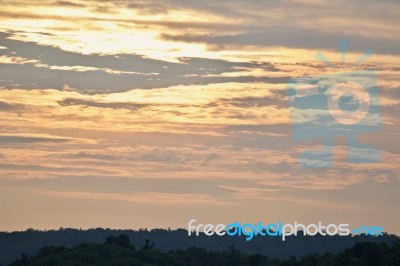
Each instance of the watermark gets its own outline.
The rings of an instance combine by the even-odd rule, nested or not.
[[[304,236],[315,236],[318,234],[322,236],[349,236],[350,234],[357,235],[363,234],[373,236],[383,235],[383,228],[379,226],[362,226],[351,229],[349,224],[329,224],[325,225],[321,222],[314,224],[309,224],[307,225],[295,222],[293,224],[280,222],[276,223],[270,223],[264,224],[260,222],[253,224],[248,223],[242,224],[236,221],[236,222],[225,225],[226,224],[201,224],[203,223],[196,224],[196,219],[193,219],[188,222],[188,237],[193,235],[198,236],[202,233],[207,236],[243,236],[245,237],[246,241],[251,241],[255,236],[268,237],[280,237],[284,242],[288,236],[298,236],[300,233]]]
[[[321,148],[304,152],[299,155],[301,168],[324,168],[332,166],[332,149],[331,145],[333,138],[340,136],[347,138],[347,161],[351,163],[375,163],[380,161],[380,152],[373,147],[358,143],[357,139],[360,134],[381,130],[381,124],[377,82],[375,70],[369,69],[345,72],[340,72],[312,77],[306,77],[288,80],[287,89],[291,121],[292,139],[299,141],[321,139]],[[317,58],[333,68],[334,65],[322,53],[318,53]],[[342,64],[345,62],[346,50],[347,45],[345,41],[341,41]],[[355,62],[355,66],[360,64],[372,54],[367,52]]]

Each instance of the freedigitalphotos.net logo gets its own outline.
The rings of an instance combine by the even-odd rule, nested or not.
[[[292,139],[299,141],[320,139],[322,148],[304,152],[299,155],[301,168],[320,168],[332,166],[332,140],[339,135],[347,138],[347,161],[353,163],[380,162],[380,154],[378,150],[370,146],[358,143],[359,134],[377,131],[381,128],[381,123],[378,96],[378,90],[375,70],[368,69],[346,72],[341,72],[313,77],[306,77],[288,80],[287,89],[289,104],[289,110],[291,119]],[[347,42],[343,40],[340,44],[342,64],[345,62]],[[332,67],[336,67],[322,53],[317,53],[317,59]],[[357,66],[370,56],[372,52],[365,52],[353,65]]]
[[[288,236],[297,236],[301,234],[304,236],[315,236],[319,234],[321,236],[348,236],[352,233],[354,235],[360,235],[362,234],[372,236],[378,236],[383,235],[383,228],[379,226],[365,226],[355,227],[350,231],[350,224],[324,224],[321,222],[314,224],[309,224],[307,225],[296,222],[292,224],[288,223],[285,224],[281,222],[275,223],[264,223],[260,221],[258,223],[252,224],[248,223],[242,224],[236,221],[227,225],[223,224],[208,224],[196,223],[196,219],[191,219],[188,223],[188,237],[193,235],[198,236],[202,233],[207,236],[228,236],[232,237],[237,236],[244,236],[247,242],[257,236],[266,237],[280,237],[284,242]]]

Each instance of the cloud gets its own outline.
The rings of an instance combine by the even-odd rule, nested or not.
[[[16,112],[24,109],[26,107],[23,105],[19,104],[9,103],[1,101],[0,102],[0,112]]]
[[[115,193],[84,192],[78,191],[62,191],[42,190],[37,192],[37,194],[45,196],[52,197],[76,200],[85,200],[108,201],[121,201],[140,204],[163,205],[207,205],[222,204],[212,197],[207,195],[193,194],[177,194],[171,193],[149,192],[136,192],[131,194]]]
[[[15,56],[11,56],[13,57],[3,55],[1,56],[0,57],[0,64],[24,64],[37,63],[40,61],[36,60],[30,60],[26,58]]]
[[[164,14],[168,13],[168,8],[164,5],[160,3],[150,2],[143,2],[137,1],[139,2],[132,3],[128,3],[126,7],[130,9],[135,9],[139,11],[139,14],[145,15]]]
[[[2,145],[19,144],[23,144],[46,143],[73,143],[71,142],[80,143],[94,143],[94,141],[88,139],[84,139],[65,137],[54,136],[41,134],[10,134],[6,135],[4,134],[0,134],[0,142]]]
[[[233,1],[222,3],[216,3],[212,1],[191,1],[169,0],[161,4],[153,1],[109,1],[105,2],[91,1],[66,1],[43,3],[36,3],[17,5],[10,1],[4,1],[2,17],[20,23],[6,24],[5,28],[13,32],[13,38],[26,41],[30,40],[48,46],[60,47],[64,50],[93,54],[134,54],[138,52],[148,58],[155,58],[177,63],[177,58],[186,56],[216,58],[224,54],[222,50],[234,52],[245,51],[254,55],[265,54],[259,47],[284,47],[291,48],[332,50],[337,48],[337,39],[346,38],[354,45],[349,47],[350,51],[359,51],[371,48],[375,53],[392,54],[399,55],[398,29],[395,25],[398,15],[396,11],[399,5],[394,1],[336,1],[334,5],[330,3],[285,0],[277,1]],[[30,23],[37,25],[34,32],[18,25]],[[53,22],[51,26],[38,23],[45,20]],[[69,14],[73,14],[76,19],[71,21]],[[208,50],[204,49],[203,43],[208,44]],[[65,35],[65,31],[75,33]],[[113,45],[103,45],[110,42]],[[193,35],[193,28],[197,33]]]
[[[250,201],[277,202],[290,202],[303,205],[310,207],[318,206],[331,209],[347,209],[351,210],[354,206],[345,205],[341,203],[326,201],[320,199],[316,199],[312,197],[295,196],[290,195],[287,191],[283,190],[270,188],[260,187],[242,187],[226,186],[222,185],[220,188],[230,191],[234,192],[234,196],[242,201]]]
[[[192,43],[203,43],[208,45],[211,50],[223,49],[232,50],[239,47],[267,47],[282,47],[304,49],[338,51],[338,40],[346,38],[351,45],[348,48],[350,52],[362,52],[371,49],[374,53],[381,54],[400,55],[400,41],[396,38],[384,38],[378,39],[373,36],[355,36],[352,34],[346,34],[340,33],[334,34],[331,32],[317,32],[312,29],[305,29],[279,27],[275,28],[267,28],[261,31],[255,32],[224,35],[202,35],[194,34],[172,35],[163,33],[160,37],[165,40]]]
[[[119,103],[117,102],[100,102],[87,100],[70,98],[67,98],[57,102],[62,106],[66,106],[77,105],[95,107],[103,108],[120,109],[125,109],[134,110],[148,106],[147,104],[140,104],[124,102]]]
[[[81,8],[86,6],[84,4],[71,1],[55,1],[53,4],[56,6],[61,6],[74,7]]]
[[[87,93],[99,93],[125,91],[137,88],[148,89],[183,84],[200,84],[238,82],[257,82],[280,83],[285,82],[288,78],[287,73],[281,72],[271,64],[264,62],[231,62],[227,60],[185,57],[179,58],[179,62],[174,63],[146,58],[142,56],[129,54],[109,55],[102,55],[98,54],[86,55],[76,52],[68,52],[58,48],[40,45],[34,43],[15,40],[10,40],[10,34],[2,33],[1,39],[10,49],[2,55],[3,64],[9,64],[0,74],[0,86],[8,88],[15,88],[14,80],[18,80],[19,87],[28,88],[50,88],[61,89],[65,84]],[[43,80],[43,76],[48,77]]]

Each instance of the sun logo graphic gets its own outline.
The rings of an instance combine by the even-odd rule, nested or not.
[[[314,149],[299,153],[300,166],[304,168],[326,168],[332,166],[332,140],[336,137],[345,137],[347,141],[347,162],[354,163],[371,163],[380,161],[380,152],[373,147],[359,143],[358,139],[361,133],[375,132],[381,129],[381,124],[376,71],[372,69],[327,74],[313,77],[305,77],[288,80],[287,91],[289,103],[289,110],[291,121],[292,138],[297,141],[321,140],[321,146]],[[325,55],[319,52],[315,57],[330,67],[337,68]],[[342,67],[345,62],[347,42],[343,39],[340,43]],[[367,51],[353,64],[354,68],[371,56],[371,52]]]

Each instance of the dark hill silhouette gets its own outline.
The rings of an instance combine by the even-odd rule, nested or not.
[[[249,254],[258,254],[278,259],[294,257],[300,258],[314,253],[325,254],[326,252],[337,253],[354,246],[356,242],[364,242],[369,241],[379,243],[385,243],[389,245],[399,238],[394,235],[384,234],[383,236],[375,237],[362,235],[351,237],[335,236],[323,237],[318,235],[313,237],[305,236],[290,237],[283,243],[279,237],[254,237],[251,241],[247,242],[243,237],[213,236],[210,237],[203,234],[199,236],[188,236],[187,231],[183,229],[173,230],[156,229],[150,230],[142,229],[137,231],[131,230],[92,229],[86,230],[60,228],[59,230],[40,231],[32,229],[21,232],[0,232],[0,263],[5,265],[20,257],[22,252],[28,256],[34,256],[43,246],[62,246],[68,248],[81,243],[104,243],[108,237],[118,236],[122,234],[128,236],[132,245],[150,250],[155,246],[159,252],[166,252],[179,249],[184,251],[190,247],[204,248],[211,251],[223,251],[231,247],[238,250],[242,253]],[[113,241],[112,238],[108,238],[108,241]],[[120,240],[114,239],[115,242]]]
[[[22,254],[20,258],[11,263],[10,266],[59,266],[76,265],[85,266],[89,265],[104,266],[108,265],[119,266],[130,266],[134,265],[141,266],[148,266],[152,265],[163,266],[182,266],[186,265],[207,266],[300,266],[322,265],[331,266],[337,265],[350,266],[396,266],[400,265],[400,241],[396,240],[390,245],[385,243],[369,242],[358,242],[352,247],[336,254],[326,253],[322,255],[318,254],[308,255],[298,260],[293,256],[287,259],[271,259],[265,255],[255,254],[246,254],[231,246],[223,251],[210,251],[203,248],[191,247],[184,250],[176,250],[165,252],[160,251],[154,248],[154,244],[150,240],[146,239],[145,243],[138,251],[135,246],[130,244],[129,237],[125,233],[118,236],[113,236],[107,237],[104,244],[80,244],[76,245],[71,248],[50,246],[40,249],[37,255],[33,257]]]

